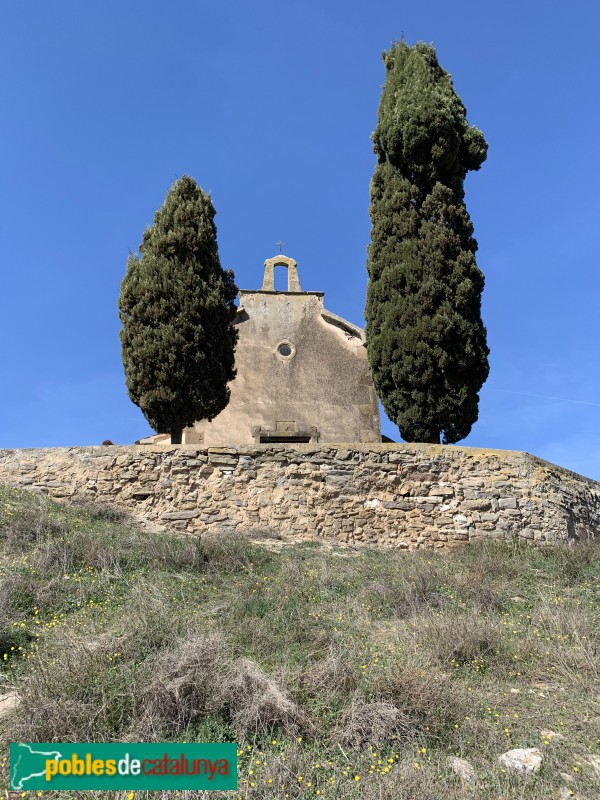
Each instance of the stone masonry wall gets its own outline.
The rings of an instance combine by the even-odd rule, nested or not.
[[[109,446],[18,450],[0,450],[0,483],[43,492],[52,497],[113,503],[156,525],[194,532],[236,531],[244,534],[269,530],[286,538],[325,537],[332,541],[409,549],[449,546],[483,537],[506,538],[517,536],[540,544],[600,536],[600,484],[525,453],[450,446],[379,444],[344,445],[253,445],[206,448],[199,446]]]

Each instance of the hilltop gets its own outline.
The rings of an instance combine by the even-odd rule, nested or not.
[[[532,548],[518,542],[468,544],[450,553],[378,551],[334,546],[327,551],[313,543],[286,544],[277,552],[233,534],[210,538],[173,533],[147,533],[133,525],[125,513],[109,506],[61,505],[38,494],[0,489],[0,752],[0,789],[8,788],[8,741],[155,740],[237,741],[239,756],[239,792],[223,794],[228,798],[421,798],[499,798],[596,797],[600,786],[600,681],[599,677],[600,547],[596,542],[572,547]],[[542,756],[541,769],[531,777],[510,773],[497,759],[513,748],[536,748]],[[474,772],[461,778],[458,757],[468,761]],[[186,800],[203,793],[180,794]]]

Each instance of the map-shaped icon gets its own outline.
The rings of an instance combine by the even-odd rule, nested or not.
[[[11,757],[10,770],[10,785],[12,790],[23,791],[29,789],[27,782],[34,778],[46,777],[46,761],[51,760],[59,760],[62,756],[61,752],[37,749],[35,744],[19,743],[11,745],[10,752]]]

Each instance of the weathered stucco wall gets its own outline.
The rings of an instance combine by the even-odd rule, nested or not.
[[[44,492],[53,497],[111,502],[159,525],[200,532],[238,531],[243,533],[270,530],[285,537],[314,536],[350,543],[361,543],[408,549],[445,546],[482,537],[507,538],[517,536],[538,544],[598,537],[600,529],[600,484],[525,453],[436,445],[354,444],[342,446],[304,445],[253,445],[224,448],[205,448],[197,446],[113,446],[0,451],[0,483]]]
[[[184,432],[184,441],[211,446],[259,442],[262,436],[306,436],[306,441],[325,442],[381,442],[377,399],[368,368],[366,349],[359,328],[346,324],[324,309],[322,293],[296,292],[240,291],[240,307],[235,322],[239,335],[236,351],[237,378],[230,384],[231,396],[229,404],[212,422],[202,421]],[[289,353],[283,357],[277,348],[288,345]]]

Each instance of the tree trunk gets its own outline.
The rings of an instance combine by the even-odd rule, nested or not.
[[[172,429],[171,434],[171,444],[182,444],[182,436],[183,428],[178,428],[176,429]]]

